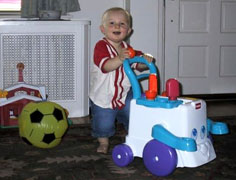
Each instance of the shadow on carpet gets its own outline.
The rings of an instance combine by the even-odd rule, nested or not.
[[[229,125],[230,130],[230,134],[221,136],[213,136],[214,140],[214,147],[216,152],[217,158],[211,162],[202,166],[195,168],[178,168],[170,175],[166,177],[156,177],[149,173],[144,166],[141,158],[135,158],[131,164],[123,168],[117,167],[113,162],[111,156],[112,148],[116,145],[124,142],[125,137],[123,129],[119,126],[115,136],[111,138],[111,147],[109,153],[106,155],[96,153],[97,141],[90,136],[90,125],[72,125],[59,145],[51,149],[41,149],[25,144],[18,135],[18,129],[0,129],[0,179],[7,180],[109,180],[113,179],[132,180],[153,180],[157,179],[168,180],[179,180],[188,179],[195,180],[204,179],[223,180],[236,179],[236,117],[219,117],[211,119],[215,120],[225,122]]]

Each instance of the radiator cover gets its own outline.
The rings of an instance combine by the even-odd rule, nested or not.
[[[25,82],[29,84],[40,85],[44,85],[46,88],[46,92],[48,95],[48,100],[55,102],[61,105],[69,111],[69,117],[80,117],[87,116],[89,112],[88,98],[89,84],[88,86],[89,76],[89,51],[90,25],[89,21],[0,21],[0,88],[6,88],[18,82],[18,72],[16,68],[17,63],[22,62],[25,66],[23,73]]]

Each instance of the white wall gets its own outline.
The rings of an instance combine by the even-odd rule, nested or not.
[[[133,33],[131,37],[130,42],[134,48],[142,50],[144,52],[152,54],[156,58],[158,53],[158,48],[157,44],[158,40],[158,33],[157,35],[158,27],[158,11],[157,13],[158,7],[158,1],[154,0],[142,1],[144,0],[131,0],[130,5],[130,12],[133,18]]]
[[[101,22],[101,17],[105,10],[109,8],[114,7],[116,6],[125,8],[126,4],[126,0],[83,0],[79,0],[81,11],[70,13],[72,19],[83,19],[90,20],[91,22],[91,58],[93,52],[94,46],[98,40],[100,40],[103,36],[103,35],[100,31],[99,27]]]
[[[159,0],[146,0],[148,1],[140,0],[130,0],[130,12],[133,18],[133,29],[134,31],[131,37],[130,42],[131,44],[134,48],[142,50],[143,52],[152,54],[156,60],[156,64],[158,68],[161,78],[162,79],[163,79],[163,69],[164,65],[163,54],[163,39],[162,32],[163,34],[162,28],[163,28],[162,24],[163,12],[163,1]],[[144,82],[142,86],[147,87],[147,82]],[[160,82],[163,83],[162,81]]]

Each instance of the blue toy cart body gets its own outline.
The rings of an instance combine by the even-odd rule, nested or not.
[[[130,65],[137,62],[146,64],[150,70],[150,74],[157,74],[156,68],[153,63],[148,63],[143,57],[135,57],[132,59],[126,59],[124,62],[124,69],[129,78],[133,91],[133,99],[131,100],[130,111],[129,133],[126,137],[125,143],[115,146],[112,153],[112,157],[115,164],[121,167],[126,166],[131,163],[134,157],[142,157],[146,168],[153,174],[159,176],[164,176],[168,175],[174,171],[176,167],[196,167],[207,163],[216,158],[216,156],[210,136],[210,134],[224,134],[228,133],[228,129],[226,123],[216,122],[216,123],[206,117],[206,104],[204,100],[189,98],[181,98],[179,97],[173,100],[169,97],[157,96],[153,99],[149,99],[141,94],[141,89],[138,79],[149,76],[149,74],[141,75],[136,76],[136,75],[131,68]]]

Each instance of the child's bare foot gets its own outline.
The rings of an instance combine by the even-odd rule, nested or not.
[[[102,137],[103,138],[98,138],[99,145],[97,149],[98,154],[99,153],[102,153],[107,154],[109,145],[109,142],[108,138]]]

